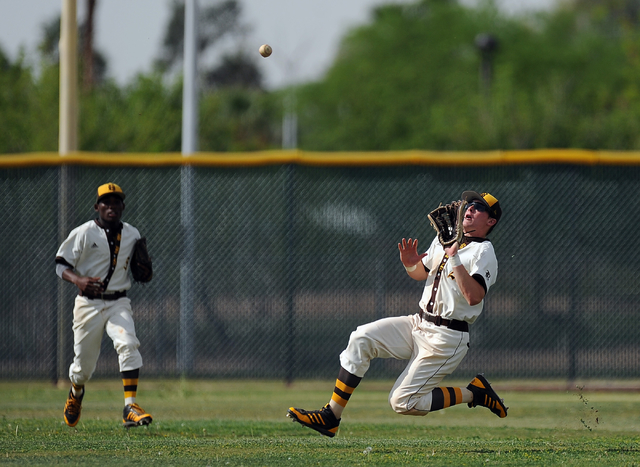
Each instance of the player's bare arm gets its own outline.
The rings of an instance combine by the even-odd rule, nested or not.
[[[463,296],[471,306],[477,305],[484,299],[485,291],[481,284],[469,274],[464,265],[461,264],[453,267],[454,277]],[[445,253],[451,258],[456,257],[459,247],[457,242],[450,247],[445,249]]]
[[[91,277],[81,276],[77,274],[70,267],[63,272],[62,277],[65,280],[76,285],[83,294],[96,295],[104,292],[102,283],[100,277]]]
[[[400,253],[400,259],[402,263],[407,270],[408,275],[414,279],[420,281],[427,279],[428,273],[424,267],[422,259],[427,256],[427,253],[419,254],[417,253],[418,240],[409,238],[407,241],[404,237],[401,242],[397,245]],[[415,265],[416,267],[412,271],[412,269]]]

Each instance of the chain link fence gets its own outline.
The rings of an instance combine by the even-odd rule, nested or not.
[[[65,379],[72,356],[71,318],[76,287],[56,277],[54,259],[58,246],[72,228],[96,216],[93,208],[97,186],[112,180],[128,194],[123,220],[136,226],[147,239],[154,262],[154,281],[145,285],[135,284],[130,292],[146,377],[245,378],[284,379],[335,378],[339,367],[338,357],[356,326],[382,317],[416,313],[423,285],[408,278],[399,260],[397,244],[403,237],[418,238],[424,250],[435,235],[425,215],[441,202],[450,202],[464,190],[489,191],[499,198],[505,215],[491,236],[499,261],[498,281],[486,298],[484,312],[471,329],[471,350],[455,374],[462,379],[483,371],[495,378],[632,378],[640,375],[638,250],[630,246],[640,227],[635,192],[639,188],[640,168],[633,166],[527,165],[465,168],[421,166],[375,167],[310,167],[299,165],[277,165],[260,167],[214,168],[195,167],[127,168],[77,166],[1,169],[0,192],[5,208],[0,230],[5,247],[1,256],[0,375],[3,379]],[[118,371],[116,354],[106,335],[95,376],[113,377]],[[375,360],[367,378],[395,378],[406,362]]]

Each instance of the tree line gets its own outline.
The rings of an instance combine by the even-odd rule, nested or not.
[[[257,64],[241,47],[202,70],[201,83],[199,143],[200,151],[248,151],[281,148],[282,126],[285,102],[294,102],[298,125],[298,148],[311,151],[390,150],[413,149],[459,151],[506,149],[567,148],[634,150],[640,147],[637,128],[640,121],[640,14],[633,0],[577,0],[550,11],[510,17],[488,0],[473,8],[451,0],[422,0],[403,4],[382,5],[373,10],[370,22],[346,32],[332,66],[320,80],[276,90],[265,90]],[[83,85],[80,100],[80,149],[84,151],[131,152],[180,152],[181,142],[182,84],[180,72],[184,2],[174,0],[161,51],[151,72],[140,74],[123,86],[107,78],[108,64],[98,50],[89,54],[82,46],[81,67],[92,57],[91,86]],[[0,122],[5,137],[0,139],[0,153],[58,150],[58,59],[59,17],[44,26],[36,71],[24,55],[12,62],[0,48]],[[206,5],[201,16],[200,52],[216,47],[222,38],[246,33],[238,1],[226,0]],[[80,42],[88,40],[81,27]]]

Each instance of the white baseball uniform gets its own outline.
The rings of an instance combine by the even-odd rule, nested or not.
[[[136,336],[130,301],[125,295],[116,299],[90,298],[79,294],[75,300],[73,325],[74,339],[74,359],[69,371],[71,381],[76,385],[84,385],[91,377],[95,370],[100,351],[102,336],[105,330],[113,342],[114,347],[118,354],[120,371],[136,370],[142,366],[142,359],[138,349],[140,344]],[[94,219],[72,230],[59,249],[56,256],[56,263],[71,266],[80,276],[100,277],[103,282],[107,277],[113,265],[113,271],[103,296],[108,296],[118,292],[121,296],[132,286],[128,273],[129,263],[135,242],[140,237],[139,230],[127,223],[122,223],[119,246],[117,240],[117,232],[112,232],[100,226]]]
[[[396,412],[403,413],[412,409],[427,413],[431,408],[431,391],[439,386],[444,377],[452,373],[458,366],[466,354],[469,346],[469,333],[437,325],[425,319],[418,313],[413,315],[386,318],[360,326],[351,334],[348,346],[340,355],[341,366],[350,373],[362,378],[368,369],[372,358],[392,358],[409,360],[405,369],[397,379],[389,395],[389,403]],[[445,259],[444,249],[436,236],[431,244],[426,257],[422,260],[428,275],[420,304],[422,311],[445,319],[463,321],[472,325],[482,311],[484,302],[471,306],[462,294],[455,279],[452,266]],[[496,282],[498,266],[493,246],[488,239],[465,239],[457,254],[462,264],[471,276],[475,276],[487,291]]]

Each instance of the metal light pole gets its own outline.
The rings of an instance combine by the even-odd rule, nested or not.
[[[475,44],[481,55],[480,72],[480,83],[482,88],[487,95],[490,94],[493,75],[493,61],[495,53],[500,45],[497,38],[490,34],[483,33],[477,35],[475,39]]]
[[[295,90],[290,90],[284,98],[284,111],[282,127],[282,149],[297,149],[297,119]]]
[[[193,273],[195,254],[195,232],[193,208],[194,174],[194,167],[186,163],[181,170],[181,223],[183,235],[183,252],[180,273],[180,320],[177,353],[178,371],[183,376],[189,375],[193,368],[193,318],[194,314],[193,283]],[[182,155],[187,156],[192,154],[198,150],[198,79],[197,68],[198,0],[187,0],[185,5],[184,65],[183,88],[182,145]]]
[[[198,150],[198,78],[197,55],[198,19],[198,0],[186,0],[185,7],[184,63],[183,68],[184,73],[183,80],[182,149],[182,155],[190,155]]]

